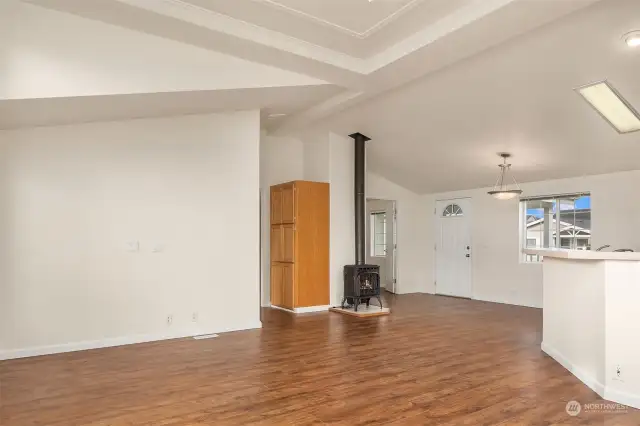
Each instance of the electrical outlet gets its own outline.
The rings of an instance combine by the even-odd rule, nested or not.
[[[173,317],[172,315],[168,315],[167,318],[167,325],[171,325],[173,321]]]
[[[198,312],[194,312],[192,315],[192,321],[194,322],[198,322]]]

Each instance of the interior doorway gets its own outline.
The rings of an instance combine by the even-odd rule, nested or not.
[[[380,266],[381,285],[387,292],[396,293],[397,283],[397,219],[396,202],[392,200],[374,199],[367,199],[367,248],[367,263]]]
[[[471,199],[458,199],[437,201],[435,210],[436,220],[436,294],[468,298],[472,298],[471,255],[471,226],[472,212]]]

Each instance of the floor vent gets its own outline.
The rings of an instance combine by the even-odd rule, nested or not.
[[[200,335],[192,337],[197,340],[201,340],[214,338],[218,337],[218,334],[207,334],[203,335]]]

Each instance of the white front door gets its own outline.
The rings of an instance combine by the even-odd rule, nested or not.
[[[468,298],[472,298],[471,276],[471,199],[457,199],[440,201],[436,202],[436,293],[438,294]]]

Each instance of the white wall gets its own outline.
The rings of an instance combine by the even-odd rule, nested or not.
[[[262,172],[261,185],[263,189],[263,220],[262,247],[263,261],[262,282],[263,294],[262,303],[267,306],[269,299],[269,238],[267,234],[268,226],[268,195],[264,196],[270,185],[298,179],[326,182],[330,183],[330,303],[335,306],[341,302],[343,290],[343,266],[354,262],[355,249],[354,236],[354,201],[353,194],[354,152],[352,139],[332,133],[325,133],[306,137],[303,143],[297,139],[280,138],[264,136],[261,156]]]
[[[354,143],[351,138],[333,133],[306,135],[303,143],[297,139],[263,136],[261,151],[261,186],[263,191],[262,274],[262,303],[266,306],[269,300],[269,257],[268,189],[270,185],[297,179],[328,182],[330,186],[330,283],[331,305],[340,304],[343,293],[343,266],[355,262],[354,187]],[[425,292],[429,290],[428,283],[432,281],[432,268],[428,261],[430,253],[424,242],[431,238],[432,227],[426,214],[430,206],[429,200],[368,171],[367,176],[366,197],[395,200],[398,212],[398,282],[395,291],[402,293]]]
[[[0,358],[178,336],[259,327],[259,115],[258,111],[227,114],[191,116],[91,124],[0,132],[0,225],[2,264],[0,268]],[[140,252],[127,252],[128,241],[140,241]],[[151,252],[157,244],[164,249],[158,253]],[[167,315],[173,315],[173,324],[167,325]]]
[[[287,138],[270,136],[263,134],[261,138],[260,157],[261,218],[261,242],[262,264],[261,268],[262,306],[270,306],[270,186],[296,180],[304,179],[303,146],[301,141],[295,138]]]
[[[570,370],[596,392],[602,396],[605,382],[605,305],[608,283],[605,276],[606,270],[605,262],[548,258],[544,263],[545,278],[544,289],[543,332],[542,349],[561,362],[566,359],[570,364]],[[619,262],[630,264],[634,262]]]
[[[635,338],[640,313],[637,308],[637,301],[640,296],[640,261],[602,261],[546,258],[544,262],[544,324],[542,350],[550,355],[603,398],[640,409],[640,346]]]
[[[328,134],[317,134],[305,137],[303,157],[304,161],[304,179],[309,181],[324,182],[330,182],[330,143]]]
[[[638,321],[640,314],[638,310],[637,302],[640,298],[640,264],[636,262],[606,262],[605,269],[605,298],[599,302],[604,304],[604,322],[607,328],[603,331],[605,344],[604,366],[606,391],[604,398],[640,408],[640,344],[637,339]],[[616,374],[619,366],[620,377]]]
[[[308,85],[325,83],[317,79],[272,67],[254,63],[223,54],[162,38],[11,0],[1,0],[0,12],[0,99],[37,98],[137,93]]]
[[[429,221],[427,213],[429,208],[429,201],[425,197],[412,192],[372,172],[368,172],[366,189],[367,197],[372,198],[377,198],[396,201],[397,216],[397,277],[396,292],[402,294],[420,292],[433,292],[428,283],[432,281],[432,270],[429,261],[433,247],[428,245],[434,227],[429,227]]]
[[[435,231],[434,207],[436,200],[470,197],[473,205],[472,232],[472,259],[473,295],[474,299],[537,307],[542,307],[542,265],[521,263],[519,233],[519,205],[517,200],[507,201],[495,200],[486,193],[490,188],[479,189],[429,195],[424,197],[428,206],[425,213],[429,219],[429,238],[424,245],[430,249],[425,255],[425,265],[429,265],[431,279],[421,291],[434,292],[433,281],[435,264],[433,248]],[[608,244],[615,248],[630,248],[640,251],[640,198],[633,196],[640,183],[640,171],[619,173],[522,184],[523,196],[532,196],[580,192],[591,192],[592,204],[592,247]]]

